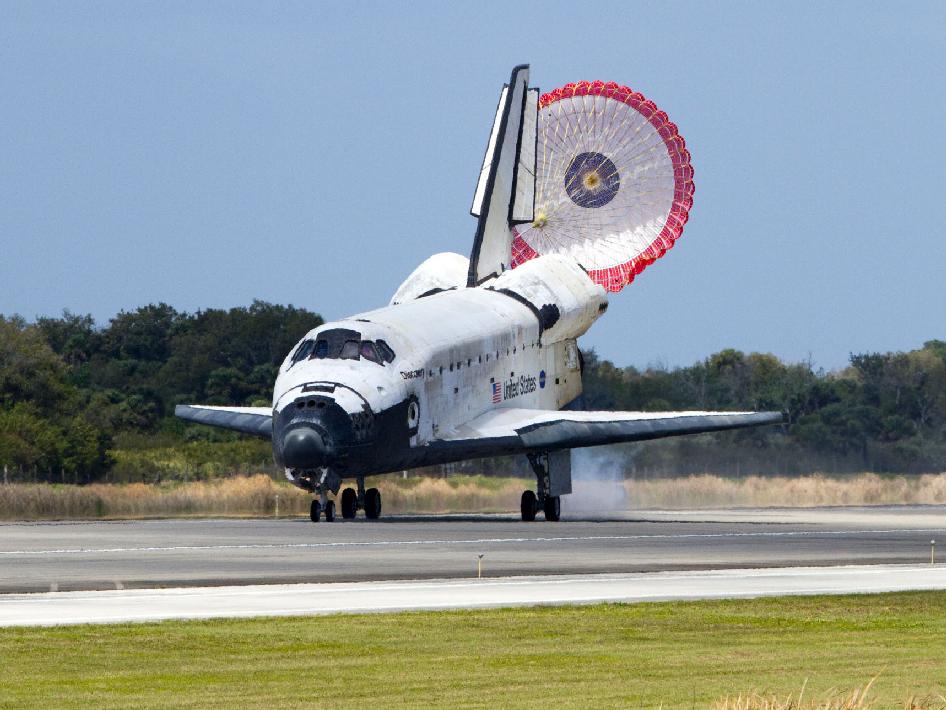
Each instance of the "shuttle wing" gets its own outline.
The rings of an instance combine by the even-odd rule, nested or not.
[[[480,416],[431,443],[434,448],[467,450],[473,455],[488,455],[492,452],[507,453],[556,450],[645,440],[680,435],[743,428],[784,422],[781,412],[716,412],[694,411],[661,412],[561,411],[549,411],[525,409],[498,409]]]
[[[271,439],[272,433],[272,409],[268,407],[238,407],[191,405],[177,405],[175,409],[175,416],[184,420]]]

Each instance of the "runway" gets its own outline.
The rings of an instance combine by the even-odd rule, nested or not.
[[[793,594],[832,594],[933,589],[946,589],[946,566],[867,566],[770,569],[503,578],[491,579],[239,586],[153,590],[132,590],[0,595],[0,627],[9,626],[134,622],[166,620],[429,610],[611,602],[630,602],[754,597]]]
[[[931,538],[946,544],[946,506],[904,506],[868,508],[780,509],[713,511],[638,511],[603,520],[522,523],[512,516],[391,517],[377,522],[357,521],[312,524],[306,520],[171,520],[0,524],[0,592],[7,593],[306,583],[336,583],[390,580],[468,579],[474,575],[480,553],[485,577],[610,574],[723,569],[929,563]]]

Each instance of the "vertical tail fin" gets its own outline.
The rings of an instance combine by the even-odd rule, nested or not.
[[[529,65],[519,65],[512,70],[510,81],[502,90],[474,197],[470,213],[478,219],[468,277],[468,286],[474,286],[510,268],[512,236],[510,230],[511,225],[532,221],[534,211],[538,90],[528,88]]]

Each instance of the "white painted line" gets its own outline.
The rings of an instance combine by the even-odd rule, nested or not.
[[[429,540],[339,541],[335,542],[192,545],[96,548],[70,548],[23,550],[0,550],[0,556],[23,556],[122,553],[140,553],[221,550],[326,548],[406,546],[442,546],[522,543],[535,543],[669,539],[690,539],[776,537],[835,536],[924,533],[946,533],[946,526],[939,528],[857,530],[828,530],[708,533],[658,534],[586,536],[518,537],[442,540]]]
[[[270,585],[0,595],[0,626],[49,625],[183,619],[297,615],[564,604],[757,597],[780,595],[867,593],[913,590],[946,590],[946,566],[878,565],[832,567],[588,575],[467,580],[399,581],[357,583]]]

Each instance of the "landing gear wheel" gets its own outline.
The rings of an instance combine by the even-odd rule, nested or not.
[[[521,500],[521,516],[523,521],[530,522],[535,520],[537,508],[537,502],[536,495],[532,490],[527,490],[522,493]]]
[[[351,488],[347,488],[343,490],[341,498],[341,505],[342,517],[345,519],[353,519],[356,517],[357,507],[357,495],[355,490]]]
[[[334,501],[328,501],[325,506],[324,513],[326,522],[334,522],[335,518],[335,514],[336,508]]]
[[[321,511],[321,506],[319,500],[312,500],[310,508],[310,518],[312,522],[319,522]]]
[[[544,503],[544,507],[545,517],[547,521],[559,521],[561,512],[559,496],[546,496]]]
[[[366,517],[369,519],[378,519],[381,513],[382,505],[380,491],[376,488],[371,488],[366,491],[364,505]]]

